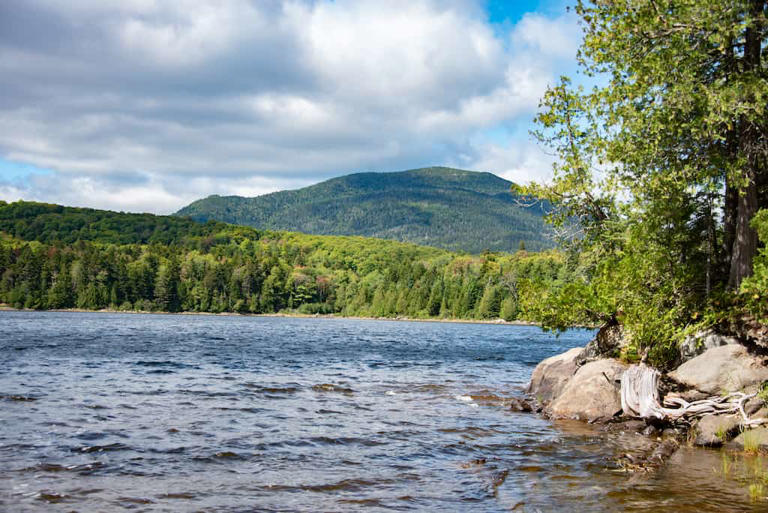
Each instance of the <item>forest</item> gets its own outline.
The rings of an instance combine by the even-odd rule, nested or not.
[[[29,202],[0,203],[0,301],[17,308],[42,309],[115,309],[129,311],[337,314],[351,316],[469,319],[532,319],[543,291],[569,281],[570,264],[564,254],[554,251],[531,253],[522,250],[512,254],[486,252],[480,255],[459,254],[436,248],[370,238],[310,235],[262,230],[216,222],[201,223],[177,217],[122,213]]]

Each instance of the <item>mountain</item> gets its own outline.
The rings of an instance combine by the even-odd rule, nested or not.
[[[524,207],[517,204],[516,197],[509,191],[512,183],[493,174],[440,167],[432,167],[392,173],[357,173],[328,180],[302,189],[277,192],[251,198],[215,195],[196,201],[180,210],[176,215],[200,221],[214,220],[266,229],[295,231],[314,234],[341,235],[355,235],[391,239],[459,251],[478,253],[486,249],[494,251],[516,251],[522,241],[528,250],[538,250],[552,246],[540,206]]]

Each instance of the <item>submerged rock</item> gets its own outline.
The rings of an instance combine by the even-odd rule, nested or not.
[[[512,411],[529,413],[535,411],[530,401],[522,398],[511,397],[509,400],[509,409]]]
[[[624,453],[617,461],[618,465],[628,472],[652,472],[663,466],[667,461],[680,448],[680,442],[674,437],[669,437],[657,443],[653,443],[649,448],[637,450],[637,449]]]
[[[526,392],[532,396],[542,405],[546,406],[562,392],[568,382],[576,372],[578,368],[576,361],[577,357],[582,353],[583,348],[574,348],[566,352],[546,359],[539,363],[534,370]]]
[[[548,409],[550,416],[558,418],[569,418],[588,421],[608,420],[622,411],[619,386],[621,376],[628,366],[620,361],[612,359],[602,359],[583,365],[567,383],[561,394],[552,402]]]
[[[658,466],[662,465],[677,451],[680,446],[679,442],[673,438],[667,438],[658,445],[649,458],[649,463]]]
[[[692,428],[694,437],[693,444],[697,446],[714,447],[718,447],[722,445],[735,435],[738,431],[740,426],[741,417],[737,415],[707,415],[698,420]]]
[[[740,390],[746,387],[752,386],[768,380],[768,367],[765,359],[751,355],[744,346],[736,344],[716,347],[708,350],[685,363],[669,374],[671,378],[684,385],[709,394],[717,395]]]

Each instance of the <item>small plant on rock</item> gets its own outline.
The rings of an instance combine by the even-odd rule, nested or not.
[[[765,383],[762,383],[758,392],[757,397],[765,403],[768,404],[768,382],[763,382]]]
[[[722,441],[724,442],[727,440],[728,432],[728,431],[725,426],[721,426],[716,429],[714,435]]]

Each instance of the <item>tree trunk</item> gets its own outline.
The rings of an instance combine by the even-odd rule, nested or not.
[[[722,269],[722,277],[721,282],[724,286],[728,280],[736,235],[736,231],[738,208],[738,189],[732,184],[731,180],[727,178],[725,188],[724,207],[723,238],[723,256],[722,261],[724,265]]]
[[[739,144],[741,156],[745,159],[744,177],[747,181],[746,186],[739,191],[736,226],[729,276],[729,287],[735,290],[739,288],[743,279],[751,275],[753,259],[757,251],[757,232],[749,225],[758,209],[758,195],[757,184],[759,169],[762,132],[754,122],[742,119]],[[761,48],[763,36],[763,29],[761,17],[767,0],[750,0],[750,24],[746,27],[743,63],[744,73],[758,73],[761,66]]]
[[[757,232],[749,225],[757,210],[757,188],[753,172],[748,172],[749,185],[739,194],[735,235],[729,277],[729,287],[735,290],[739,288],[743,279],[751,275],[753,258],[757,251]]]

